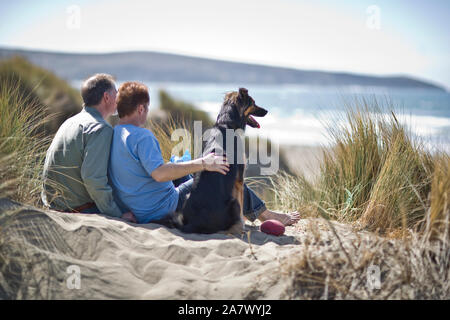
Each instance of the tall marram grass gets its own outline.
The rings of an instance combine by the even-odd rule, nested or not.
[[[146,128],[152,131],[159,142],[163,159],[168,162],[172,155],[181,156],[185,149],[189,149],[192,156],[193,154],[193,141],[192,132],[189,125],[183,120],[176,120],[169,114],[167,118],[164,122],[158,121],[154,121],[151,119],[147,119]],[[172,140],[172,135],[177,130],[181,135],[177,141],[174,136],[174,140]]]
[[[320,168],[320,174],[314,182],[309,181],[302,176],[293,176],[281,173],[272,180],[276,206],[287,210],[298,209],[306,215],[325,217],[348,223],[353,223],[360,228],[385,234],[402,232],[409,228],[418,231],[424,231],[428,222],[434,224],[449,220],[449,155],[442,152],[433,154],[426,148],[423,140],[412,135],[408,128],[399,122],[391,106],[380,106],[377,100],[355,99],[354,103],[347,107],[346,120],[330,129],[331,147],[323,148],[323,162]]]
[[[307,236],[300,251],[282,263],[284,269],[293,282],[289,298],[302,299],[450,299],[450,156],[444,152],[432,152],[424,146],[424,141],[412,135],[408,128],[400,123],[391,107],[380,107],[377,101],[355,100],[354,104],[348,107],[345,121],[330,130],[331,146],[323,148],[323,162],[316,180],[311,181],[302,176],[293,176],[282,172],[272,179],[272,187],[275,197],[274,206],[284,210],[299,210],[309,223],[310,227],[298,226]],[[368,269],[374,267],[380,269],[380,287],[372,290],[368,285]],[[321,229],[321,223],[329,230],[328,234]]]
[[[0,81],[0,197],[8,196],[12,199],[23,202],[33,204],[37,204],[39,198],[42,167],[45,154],[50,142],[50,138],[44,135],[43,131],[39,129],[51,118],[45,115],[45,107],[25,93],[20,90],[21,86],[19,80],[4,77]]]
[[[427,229],[431,231],[433,236],[437,234],[444,234],[446,238],[450,238],[449,230],[450,216],[450,156],[445,153],[440,153],[435,156],[434,169],[431,185],[431,190],[429,198],[429,209],[428,213],[429,217]]]
[[[69,83],[61,79],[51,72],[31,63],[20,56],[16,56],[5,60],[0,60],[0,81],[7,79],[15,84],[17,88],[16,93],[20,93],[23,104],[28,104],[31,108],[37,105],[46,105],[45,109],[35,110],[40,112],[44,111],[46,115],[51,115],[52,118],[42,123],[41,129],[47,134],[54,134],[62,123],[69,117],[77,113],[81,110],[81,105],[82,101],[81,96],[77,90],[71,87]]]

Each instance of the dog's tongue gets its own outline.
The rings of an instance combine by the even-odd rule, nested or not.
[[[253,116],[250,115],[249,117],[251,121],[255,124],[257,128],[261,128],[260,127],[259,123],[255,120]]]

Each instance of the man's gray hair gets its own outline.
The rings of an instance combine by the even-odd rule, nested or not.
[[[85,106],[95,106],[99,104],[105,92],[114,88],[115,88],[115,81],[114,77],[108,74],[100,73],[102,74],[96,74],[92,76],[83,82],[81,89],[81,93],[83,100]]]

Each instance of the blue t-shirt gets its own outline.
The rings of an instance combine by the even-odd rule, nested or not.
[[[135,214],[138,223],[145,223],[162,218],[169,213],[175,211],[178,200],[178,192],[175,188],[172,181],[164,182],[157,182],[151,176],[152,171],[164,164],[159,143],[154,135],[150,130],[128,124],[126,125],[117,125],[114,130],[110,154],[109,176],[116,197],[127,207]]]

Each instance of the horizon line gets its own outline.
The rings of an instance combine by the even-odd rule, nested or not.
[[[434,80],[428,80],[427,78],[419,77],[414,75],[402,73],[392,74],[374,74],[359,72],[340,70],[310,69],[302,69],[297,67],[272,64],[260,62],[254,62],[229,59],[219,57],[203,56],[198,56],[191,53],[176,52],[164,51],[156,49],[131,49],[112,51],[80,52],[82,51],[68,51],[48,49],[15,46],[11,46],[0,44],[0,49],[26,51],[43,53],[62,54],[85,55],[105,55],[131,53],[153,53],[170,55],[190,58],[216,61],[240,64],[244,64],[264,67],[285,69],[292,70],[310,72],[318,72],[340,74],[362,76],[382,78],[406,77],[414,80],[427,82],[431,84],[439,87],[447,92],[450,92],[450,88],[443,84]]]

